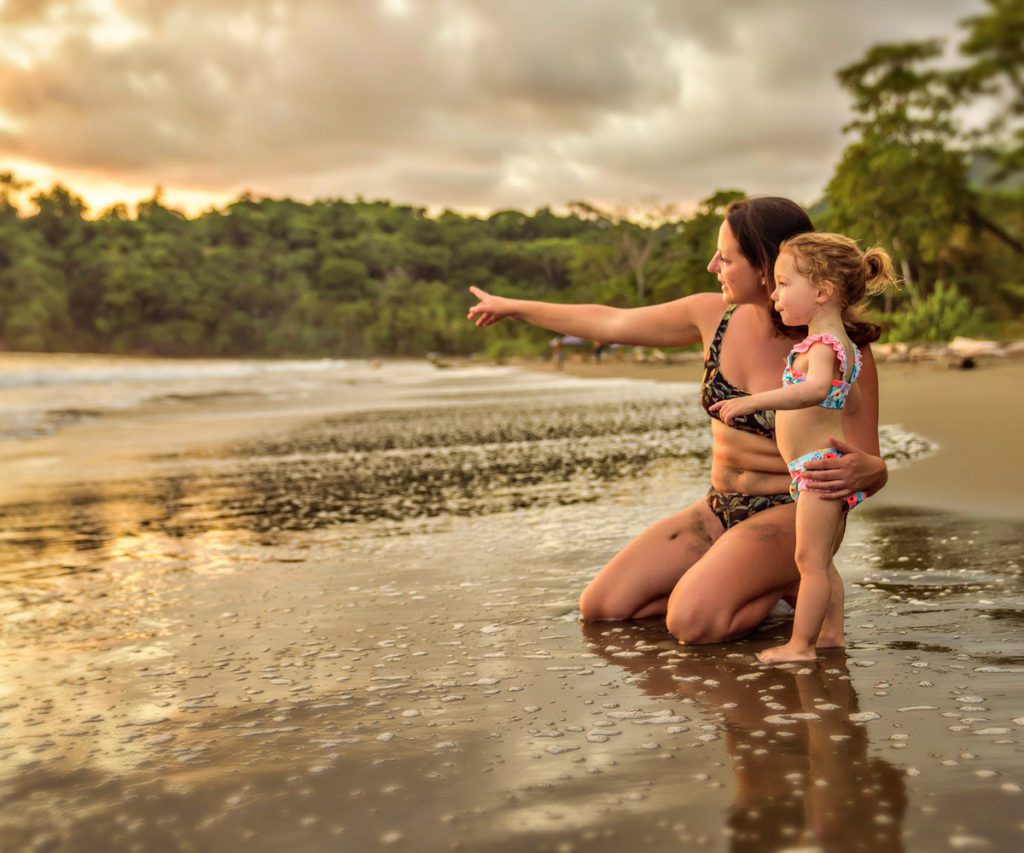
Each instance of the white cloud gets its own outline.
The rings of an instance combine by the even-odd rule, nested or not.
[[[91,174],[133,185],[148,183],[220,194],[234,188],[311,197],[363,194],[419,204],[480,209],[562,203],[580,197],[615,203],[655,197],[687,204],[723,186],[786,194],[809,203],[820,193],[842,148],[841,127],[848,117],[846,98],[834,82],[834,71],[880,41],[956,35],[956,21],[979,8],[980,0],[865,0],[857,4],[803,0],[637,0],[629,4],[616,0],[289,0],[122,0],[8,0],[0,9],[5,41],[18,48],[0,61],[0,154],[69,174]]]

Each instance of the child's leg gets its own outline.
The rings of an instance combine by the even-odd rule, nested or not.
[[[830,562],[828,573],[830,584],[830,598],[827,612],[816,642],[817,648],[845,648],[845,631],[844,627],[845,609],[845,595],[842,580],[836,569],[834,562]]]
[[[771,663],[796,660],[815,660],[815,645],[830,605],[832,583],[830,577],[829,568],[832,564],[834,542],[841,519],[842,507],[837,501],[824,500],[805,490],[798,499],[796,518],[796,561],[800,576],[800,586],[794,618],[792,634],[789,643],[763,652],[757,656],[762,662]]]

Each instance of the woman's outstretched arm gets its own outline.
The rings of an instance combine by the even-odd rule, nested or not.
[[[518,319],[561,334],[577,336],[598,342],[654,347],[681,346],[701,341],[701,328],[716,319],[723,309],[721,296],[714,293],[696,294],[659,305],[628,309],[592,304],[565,304],[525,300],[494,296],[477,287],[470,287],[470,292],[480,301],[469,309],[468,319],[480,327],[492,325],[502,319]]]

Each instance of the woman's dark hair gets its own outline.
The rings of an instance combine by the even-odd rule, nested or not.
[[[756,268],[760,270],[768,285],[769,294],[774,288],[774,266],[782,242],[799,234],[814,231],[814,225],[805,210],[794,202],[780,197],[754,197],[733,202],[727,207],[725,216],[745,258]],[[806,336],[806,327],[787,327],[773,308],[769,307],[769,312],[776,329],[781,335],[789,337]]]

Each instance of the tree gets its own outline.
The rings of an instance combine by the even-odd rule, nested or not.
[[[967,35],[959,46],[960,53],[970,60],[970,64],[949,74],[949,80],[956,92],[963,96],[981,97],[989,100],[993,108],[991,119],[979,134],[981,143],[997,153],[1002,168],[994,175],[997,180],[1024,168],[1024,5],[1018,0],[984,0],[989,8],[987,13],[968,17],[960,23],[967,29]]]
[[[830,228],[849,232],[865,242],[887,245],[898,259],[910,299],[919,301],[950,260],[945,253],[956,226],[969,222],[974,198],[968,186],[965,153],[953,146],[956,131],[949,117],[954,101],[941,71],[929,66],[943,51],[939,40],[880,45],[870,49],[863,59],[837,72],[841,85],[852,95],[855,118],[844,130],[856,132],[860,137],[846,149],[827,188]]]

